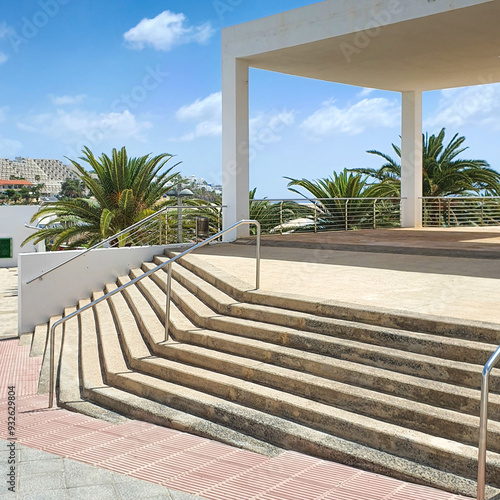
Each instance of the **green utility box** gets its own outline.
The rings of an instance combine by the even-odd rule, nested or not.
[[[13,254],[13,249],[12,238],[0,238],[0,259],[5,258],[12,258]]]

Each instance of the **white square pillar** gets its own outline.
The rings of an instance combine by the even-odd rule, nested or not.
[[[410,228],[422,226],[422,116],[422,92],[418,91],[406,91],[402,93],[402,134],[401,157],[401,197],[406,199],[402,200],[401,226]]]
[[[249,73],[248,65],[243,61],[232,56],[223,56],[222,65],[222,177],[223,205],[227,206],[223,212],[223,228],[227,228],[240,220],[249,218],[249,85],[248,81]],[[224,241],[232,241],[238,237],[249,236],[249,226],[241,226],[235,231],[224,235]]]

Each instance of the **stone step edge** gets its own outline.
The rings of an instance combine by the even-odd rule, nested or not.
[[[100,376],[101,370],[105,371],[104,354],[99,347],[100,337],[94,326],[98,316],[97,308],[85,312],[87,321],[93,320],[91,326],[87,325],[92,331],[92,335],[87,335],[85,340],[88,347],[81,353],[86,357],[81,359],[82,371],[88,362],[92,363],[92,369],[98,363],[101,369],[92,376],[90,380],[84,379],[82,389],[82,397],[87,401],[105,408],[105,410],[120,414],[130,418],[149,421],[151,423],[158,424],[186,431],[184,427],[186,422],[190,422],[192,433],[208,438],[224,442],[224,433],[230,436],[228,443],[233,444],[233,440],[240,443],[243,448],[261,453],[273,455],[277,453],[276,448],[253,438],[247,438],[243,434],[232,431],[222,426],[208,422],[195,416],[173,409],[167,411],[166,407],[117,388],[112,387]],[[125,398],[133,398],[137,403],[135,411],[129,412],[130,408],[125,404],[125,412],[120,406],[119,402]],[[157,415],[152,419],[144,419],[148,414],[146,407],[154,409],[153,415]],[[109,395],[110,391],[114,396],[110,402],[102,399],[103,392]],[[97,353],[97,359],[91,359],[87,357],[91,352]],[[96,307],[103,306],[109,310],[108,304],[102,302]],[[95,292],[94,297],[101,297],[104,292]],[[95,395],[100,394],[100,399]]]
[[[358,468],[397,479],[436,488],[456,494],[475,497],[477,488],[476,482],[450,473],[444,472],[403,459],[360,445],[338,438],[332,438],[327,445],[318,439],[318,457],[327,460]],[[173,419],[169,421],[165,413],[164,406],[121,390],[110,387],[96,388],[87,397],[95,403],[105,407],[113,407],[128,418],[137,419],[145,411],[149,417],[146,421],[156,425],[160,425],[196,435],[195,429],[189,426],[187,421]],[[252,450],[262,455],[273,456],[279,455],[285,448],[274,447],[267,453]],[[222,440],[206,435],[200,436],[212,439],[234,446],[249,450],[247,446],[241,446],[227,439]],[[495,494],[500,494],[500,490],[487,485],[487,498],[493,498]],[[308,454],[308,450],[304,443],[300,452]]]
[[[147,394],[149,398],[168,406],[171,401],[185,399],[184,403],[193,410],[200,412],[199,418],[207,417],[208,407],[216,408],[224,414],[223,421],[226,422],[226,414],[241,416],[231,424],[233,429],[235,422],[237,431],[249,430],[248,425],[252,418],[259,422],[265,421],[269,427],[269,422],[275,423],[279,420],[280,424],[272,428],[294,424],[291,421],[276,414],[269,414],[264,410],[226,399],[221,395],[210,392],[205,392],[202,388],[182,387],[182,392],[178,390],[178,384],[174,381],[165,381],[156,374],[147,373],[142,370],[137,372],[143,355],[139,359],[132,356],[125,333],[119,331],[119,325],[116,325],[117,329],[115,333],[125,347],[125,353],[122,347],[118,347],[126,365],[130,367],[128,374],[122,371],[118,373],[108,370],[106,377],[109,384],[139,395]],[[384,436],[398,436],[402,438],[399,449],[404,449],[408,446],[412,447],[420,442],[420,454],[430,463],[439,463],[438,456],[448,456],[448,460],[453,460],[458,466],[461,474],[472,476],[471,468],[475,467],[477,456],[477,452],[475,447],[404,428],[393,424],[382,423],[369,417],[357,416],[356,420],[360,420],[355,425],[352,419],[353,414],[338,409],[334,409],[344,426],[348,421],[360,430],[363,429],[366,436],[370,433],[370,427],[375,426],[377,421],[379,426],[384,427]],[[330,435],[324,429],[313,430],[305,419],[302,423],[295,423],[305,429]],[[490,452],[490,459],[494,459],[496,466],[500,466],[500,455]],[[192,405],[192,401],[197,401],[197,410]],[[113,315],[113,307],[110,303],[109,312]],[[109,352],[109,356],[117,356],[116,352]],[[349,414],[352,417],[345,421],[345,417]],[[456,451],[450,453],[450,445]],[[117,287],[111,284],[106,288]],[[107,333],[101,331],[101,337]],[[254,435],[258,440],[261,436]],[[186,393],[183,397],[179,393]],[[365,446],[372,446],[365,442]],[[184,411],[183,407],[177,409]],[[237,427],[243,425],[244,429]],[[110,323],[105,320],[105,325]],[[149,360],[145,358],[144,363]]]
[[[31,344],[30,352],[29,357],[36,357],[43,356],[45,352],[45,348],[48,331],[48,322],[43,324],[39,324],[35,327]]]
[[[145,398],[116,387],[105,385],[99,388],[85,389],[85,397],[93,403],[107,410],[111,410],[124,418],[139,420],[209,439],[267,456],[277,456],[284,451],[280,448],[220,425]]]
[[[385,346],[404,351],[461,362],[484,365],[491,355],[496,349],[496,345],[462,339],[456,339],[449,337],[378,326],[332,318],[320,317],[307,313],[281,309],[270,306],[237,302],[231,297],[185,267],[173,266],[172,271],[173,278],[194,294],[209,307],[220,314],[238,318],[255,319],[271,324],[309,331],[339,338],[354,340],[368,344]],[[157,263],[165,258],[156,256],[153,260]]]
[[[255,290],[255,286],[249,284],[206,261],[200,254],[190,254],[175,261],[239,301],[263,305],[271,305],[275,307],[309,313],[321,316],[334,317],[350,321],[373,324],[380,326],[432,333],[448,336],[460,336],[465,339],[500,345],[500,324],[495,323],[461,320],[454,318],[420,314],[388,308],[365,306],[333,300],[322,300],[316,297],[307,297],[295,294],[279,293],[269,291]],[[167,249],[165,255],[172,257],[178,254]]]
[[[377,356],[379,364],[383,363],[385,367],[394,367],[397,362],[399,372],[411,375],[428,371],[426,378],[433,380],[439,376],[440,381],[448,380],[452,377],[455,385],[476,389],[480,389],[482,366],[475,365],[389,348],[383,347],[312,332],[303,332],[299,330],[257,321],[214,314],[212,310],[179,283],[174,280],[172,284],[171,297],[181,311],[195,324],[204,328],[216,330],[234,334],[244,326],[247,330],[254,331],[258,330],[269,337],[271,331],[286,333],[287,337],[293,340],[294,344],[288,346],[300,349],[313,340],[323,347],[330,357],[335,357],[332,353],[332,348],[341,346],[346,352],[354,352],[358,349],[363,352],[363,357],[356,361],[370,366],[376,365],[366,353],[372,353]],[[500,392],[500,378],[496,369],[490,381],[490,391]],[[158,293],[164,293],[161,288],[165,281],[153,273],[150,277],[158,286]],[[143,263],[143,269],[131,269],[131,275],[135,276],[152,266],[152,263]],[[192,301],[199,301],[199,308],[193,307]],[[207,315],[198,309],[207,308]],[[183,294],[189,297],[191,302],[187,302]],[[350,360],[355,360],[351,355]]]
[[[285,351],[285,355],[295,357],[300,351],[294,348],[273,344],[269,344],[260,340],[232,335],[227,333],[196,327],[185,315],[184,320],[189,323],[189,327],[178,328],[174,320],[169,327],[174,340],[178,335],[184,339],[187,335],[191,340],[182,340],[182,342],[205,348],[212,351],[216,349],[208,342],[204,342],[202,338],[207,338],[216,334],[217,338],[221,337],[223,344],[233,344],[247,341],[253,345],[253,349],[265,353],[271,350],[281,357],[278,353],[281,349]],[[426,386],[433,381],[426,379],[421,379],[412,375],[400,374],[384,368],[361,365],[352,361],[338,359],[336,362],[342,365],[346,364],[349,370],[359,370],[366,371],[366,377],[377,377],[381,379],[389,377],[389,383],[397,384],[401,377],[411,386]],[[155,290],[158,285],[149,279],[136,285],[137,293],[141,294],[143,300],[151,306],[160,321],[164,321],[164,304],[160,304],[155,294],[151,292],[147,285],[150,281]],[[479,414],[479,408],[480,390],[451,385],[444,382],[435,382],[437,391],[442,395],[443,391],[459,390],[461,392],[457,396],[474,400],[477,408],[473,410],[469,409],[468,414],[475,415]],[[163,342],[164,328],[162,324],[159,343],[150,344],[150,349],[157,355],[161,356],[165,346]],[[500,395],[492,393],[490,397],[490,413],[493,409],[492,405],[499,409],[500,401]],[[253,355],[251,359],[280,366],[277,362],[269,360],[265,355],[257,356]],[[344,381],[336,377],[329,377],[323,373],[318,373],[314,370],[305,372],[331,380]],[[131,280],[129,275],[117,279],[121,285]],[[310,353],[316,363],[320,363],[320,354]],[[235,354],[235,348],[230,349],[226,348],[220,351],[229,354]],[[357,386],[371,390],[377,390],[368,385],[356,384]],[[201,341],[192,341],[192,335],[196,337],[199,332]],[[426,403],[419,398],[412,397],[411,400]],[[172,303],[172,310],[176,311],[177,307]],[[135,276],[133,269],[130,276]],[[495,416],[500,415],[496,410]],[[377,373],[371,373],[374,369]],[[298,369],[294,367],[290,369]]]
[[[255,389],[262,384],[262,390],[271,390],[315,401],[312,394],[328,394],[329,401],[321,397],[321,403],[342,410],[377,420],[382,420],[382,414],[400,413],[403,411],[408,414],[406,423],[402,424],[395,419],[387,418],[390,423],[432,435],[474,446],[478,443],[475,434],[479,421],[479,416],[465,413],[384,393],[372,389],[360,388],[344,382],[335,381],[313,375],[303,374],[299,376],[300,371],[278,366],[268,369],[265,362],[248,360],[256,366],[246,368],[251,376],[245,376],[246,357],[229,354],[220,355],[217,351],[199,347],[201,353],[193,352],[191,356],[176,355],[175,345],[169,351],[167,343],[161,343],[155,349],[155,343],[151,336],[146,326],[141,339],[150,351],[155,353],[159,363],[166,361],[172,363],[171,367],[176,373],[183,369],[190,370],[189,365],[193,366],[202,382],[202,374],[206,372],[206,379],[213,379],[212,373],[216,373],[220,383],[230,384],[234,388],[246,386],[250,382]],[[138,371],[157,378],[159,374],[144,356],[131,353],[127,347],[128,341],[127,336],[123,331],[120,308],[127,307],[137,322],[140,312],[124,295],[122,303],[114,303],[113,299],[119,294],[110,299],[111,305],[117,326],[122,328],[122,337],[125,347],[124,351],[128,357],[128,363]],[[435,419],[440,419],[441,425],[447,428],[451,426],[458,432],[458,425],[452,426],[453,422],[459,422],[462,427],[460,440],[453,438],[451,431],[446,435],[438,435],[432,431],[436,425]],[[224,360],[230,365],[239,366],[240,370],[229,374],[224,370],[214,369],[216,359]],[[351,399],[352,406],[336,404],[329,393],[338,393],[338,399]],[[378,412],[368,411],[368,406],[360,403],[372,399]],[[300,392],[282,391],[280,387],[296,386],[300,388]],[[130,282],[129,276],[118,277],[118,286]],[[492,421],[489,430],[499,432],[500,424]],[[258,374],[263,374],[269,383],[260,383]],[[175,314],[171,314],[172,328],[176,329]],[[416,427],[408,422],[424,422],[424,425]],[[107,292],[114,289],[117,285],[106,285]],[[201,382],[197,386],[188,386],[200,390]],[[277,395],[272,399],[277,400],[281,396]],[[364,406],[365,412],[358,409]],[[159,355],[164,350],[164,356]]]
[[[446,470],[440,470],[428,465],[423,465],[408,459],[314,429],[298,423],[270,415],[265,415],[265,420],[253,414],[259,414],[254,410],[249,411],[242,408],[240,417],[237,421],[237,432],[252,434],[257,439],[263,438],[281,448],[288,449],[371,471],[444,489],[462,494],[474,492],[476,472],[476,450],[472,458],[460,457],[460,468],[469,472],[463,476]],[[135,394],[144,390],[150,395],[153,386],[149,383],[147,375],[135,372],[127,374],[117,374],[114,383],[122,390]],[[227,420],[222,407],[216,406],[210,421]],[[488,470],[493,477],[498,478],[497,470],[498,462],[489,462]],[[443,482],[435,477],[453,477],[453,483],[447,485]],[[430,471],[432,471],[431,480],[427,483],[422,481]],[[362,452],[361,456],[353,456],[353,450]],[[344,453],[338,454],[339,442]],[[379,468],[381,460],[385,468]],[[468,489],[464,489],[464,483],[469,485]],[[489,459],[496,455],[489,453]],[[400,474],[402,465],[404,473]],[[159,404],[166,404],[158,400]]]

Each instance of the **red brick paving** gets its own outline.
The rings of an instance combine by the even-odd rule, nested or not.
[[[456,495],[357,470],[350,467],[292,452],[286,452],[277,457],[270,458],[196,436],[138,421],[132,421],[122,424],[112,424],[61,409],[47,409],[47,395],[36,395],[41,358],[29,358],[29,346],[18,346],[17,340],[0,341],[0,415],[7,413],[7,386],[15,385],[17,396],[17,439],[21,444],[179,490],[199,495],[210,500],[450,500],[466,499]],[[7,439],[5,425],[0,430],[0,439]]]

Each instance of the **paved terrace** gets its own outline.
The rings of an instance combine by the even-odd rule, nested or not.
[[[382,229],[345,232],[309,233],[281,235],[263,235],[262,240],[261,287],[266,290],[284,293],[295,293],[316,298],[320,301],[331,300],[381,309],[387,308],[411,314],[422,314],[500,324],[500,228],[462,228],[430,229]],[[209,246],[198,250],[197,254],[204,254],[209,262],[235,275],[251,284],[255,283],[255,256],[254,237],[237,244]]]
[[[195,436],[137,421],[116,424],[98,420],[61,409],[47,410],[47,397],[35,395],[41,358],[29,358],[29,347],[24,340],[7,340],[15,314],[11,306],[5,307],[15,288],[16,271],[0,269],[0,340],[0,390],[0,414],[7,416],[7,386],[16,386],[16,494],[8,492],[6,482],[0,488],[0,500],[19,499],[156,499],[186,500],[196,498],[219,500],[457,500],[464,497],[400,481],[292,452],[269,458]],[[421,312],[458,318],[499,322],[494,305],[500,291],[500,263],[489,254],[455,257],[447,257],[462,237],[448,230],[448,243],[441,232],[414,247],[432,251],[437,239],[443,242],[443,254],[430,256],[421,250],[410,254],[392,253],[404,233],[393,230],[394,239],[391,245],[384,231],[359,232],[309,236],[302,246],[310,246],[317,237],[315,250],[300,247],[300,241],[289,247],[263,247],[262,288],[276,291],[297,292],[324,300],[351,301],[368,306],[397,308],[407,312]],[[214,245],[203,250],[209,261],[252,283],[254,278],[254,247],[247,245]],[[0,430],[0,473],[5,479],[9,454],[5,440],[9,438],[5,424]],[[484,233],[469,231],[467,237],[473,243],[490,245],[488,252],[497,251],[490,238],[500,238],[500,233],[483,239]],[[368,243],[352,251],[331,249],[340,242],[343,238],[343,244],[359,245],[362,238]],[[382,236],[389,253],[374,253],[368,246],[380,246]]]

